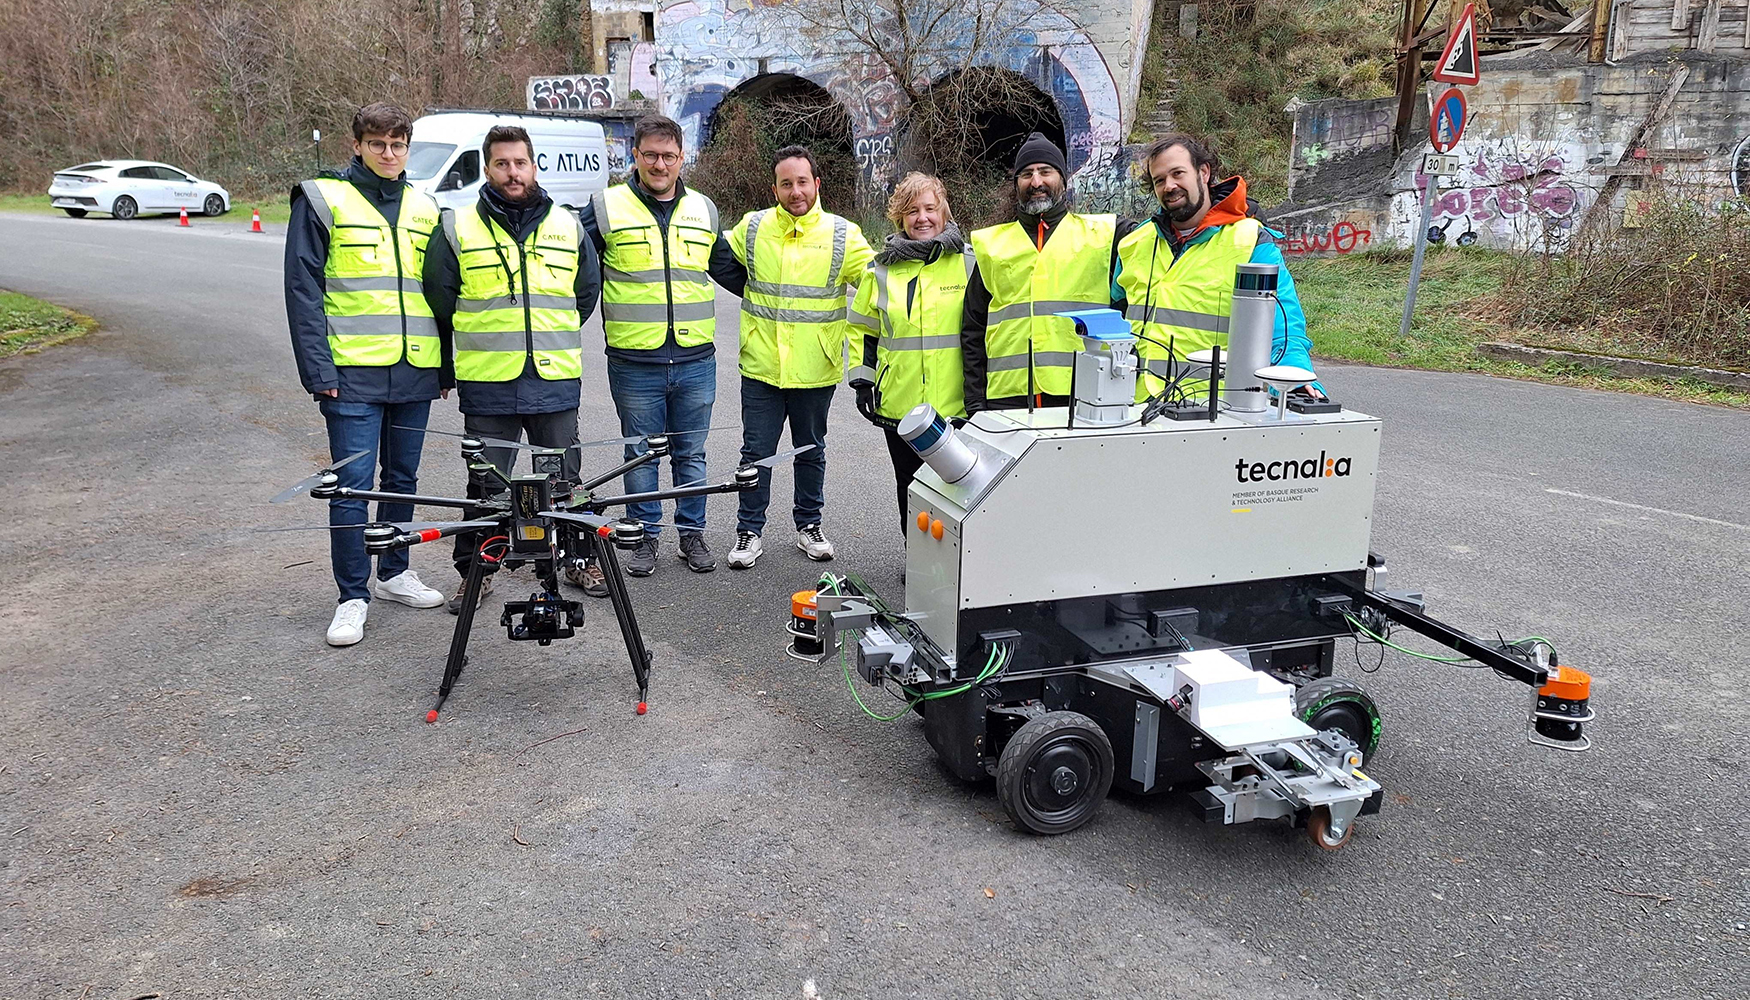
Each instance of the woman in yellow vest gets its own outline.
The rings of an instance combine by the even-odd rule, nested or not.
[[[862,281],[848,317],[854,334],[863,335],[862,364],[849,373],[859,412],[883,430],[895,474],[901,531],[905,534],[908,486],[923,461],[897,433],[897,422],[914,407],[927,402],[946,418],[965,416],[960,332],[963,294],[975,259],[952,215],[943,183],[936,177],[914,171],[903,178],[888,201],[887,217],[899,231],[890,235]]]

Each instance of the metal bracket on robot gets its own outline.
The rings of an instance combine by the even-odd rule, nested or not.
[[[1206,818],[1214,820],[1218,805],[1223,824],[1234,824],[1292,816],[1304,810],[1322,807],[1328,810],[1330,834],[1340,839],[1368,802],[1383,787],[1358,769],[1361,757],[1358,746],[1335,730],[1327,730],[1307,739],[1274,742],[1242,749],[1240,753],[1220,760],[1195,764],[1214,783],[1199,796],[1206,808]]]

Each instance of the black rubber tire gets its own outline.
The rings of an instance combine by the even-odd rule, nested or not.
[[[69,216],[73,218],[83,218],[87,216],[87,210],[82,208],[63,208],[62,210]]]
[[[1080,713],[1050,712],[1026,722],[1006,744],[999,759],[996,781],[999,800],[1017,828],[1041,835],[1060,835],[1077,829],[1092,819],[1110,789],[1116,768],[1110,740],[1096,722]]]
[[[123,195],[114,200],[111,212],[113,218],[126,221],[136,219],[139,210],[137,202],[129,196]]]
[[[203,215],[210,217],[216,217],[225,213],[226,209],[223,198],[217,194],[208,194],[203,203]]]
[[[1371,696],[1354,680],[1333,676],[1312,681],[1297,690],[1295,696],[1295,716],[1316,730],[1337,729],[1354,741],[1360,749],[1364,764],[1370,759],[1379,745],[1382,729],[1379,711]]]

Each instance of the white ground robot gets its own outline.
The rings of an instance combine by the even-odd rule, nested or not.
[[[958,429],[922,405],[898,429],[926,461],[910,488],[904,606],[892,607],[855,575],[824,575],[812,605],[800,594],[791,628],[800,652],[841,657],[847,685],[851,668],[922,715],[926,737],[950,771],[966,780],[995,777],[1000,801],[1019,828],[1042,834],[1065,833],[1087,823],[1113,785],[1139,795],[1186,787],[1206,819],[1228,824],[1283,817],[1305,827],[1314,844],[1334,850],[1348,842],[1357,816],[1378,811],[1382,787],[1361,768],[1380,742],[1381,722],[1374,701],[1355,681],[1332,675],[1338,639],[1385,640],[1394,624],[1420,633],[1532,689],[1528,738],[1560,749],[1585,750],[1589,677],[1557,663],[1544,639],[1484,641],[1425,616],[1420,595],[1377,591],[1385,562],[1368,550],[1382,422],[1327,401],[1289,397],[1312,373],[1270,365],[1276,267],[1240,265],[1227,351],[1166,372],[1168,388],[1146,403],[1134,403],[1139,363],[1128,323],[1112,309],[1073,313],[1081,338],[1071,407],[981,412]]]

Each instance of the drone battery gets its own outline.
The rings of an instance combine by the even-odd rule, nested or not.
[[[547,550],[551,545],[546,524],[538,517],[540,512],[551,509],[552,497],[550,476],[536,474],[517,477],[511,481],[512,509],[516,517],[511,532],[511,544],[513,552],[537,552]]]

